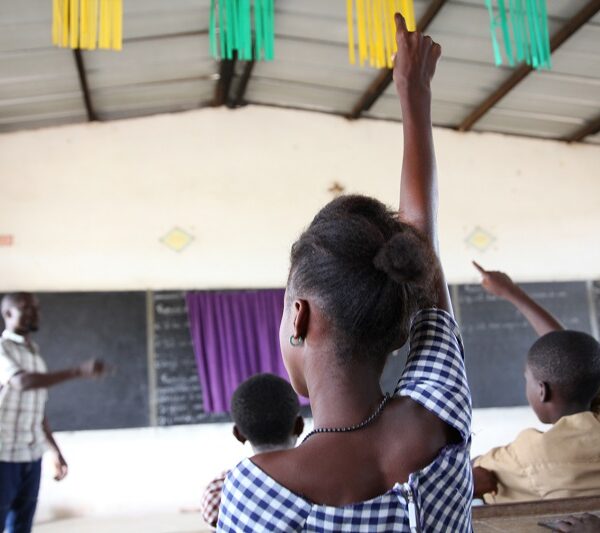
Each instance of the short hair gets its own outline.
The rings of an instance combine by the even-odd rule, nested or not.
[[[398,215],[376,199],[358,195],[340,196],[322,208],[292,247],[288,288],[289,298],[313,296],[334,328],[336,353],[343,362],[353,358],[383,366],[388,354],[406,341],[411,320],[419,309],[431,305],[434,301],[436,279],[439,273],[439,263],[431,245],[415,228],[401,220]]]
[[[12,306],[20,302],[25,299],[33,297],[32,293],[26,292],[13,292],[4,294],[1,301],[1,310],[2,316]]]
[[[234,422],[242,434],[254,445],[278,445],[286,443],[292,436],[300,407],[298,397],[289,383],[280,377],[267,373],[261,373],[251,377],[239,385],[233,395],[231,403],[231,414]]]
[[[535,378],[556,387],[565,400],[586,403],[592,401],[600,388],[600,344],[591,336],[583,332],[568,330],[561,330],[548,333],[537,340],[530,349],[528,355],[528,364]]]

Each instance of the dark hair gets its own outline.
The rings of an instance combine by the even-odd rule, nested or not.
[[[528,352],[528,364],[535,378],[554,386],[565,400],[586,403],[591,401],[600,390],[600,344],[591,336],[583,332],[567,330],[562,330],[549,333],[543,336],[534,343]]]
[[[32,298],[34,294],[27,292],[14,292],[10,293],[3,294],[0,305],[2,314],[4,314],[9,307],[16,305],[20,303],[25,300]]]
[[[411,320],[418,309],[432,304],[436,276],[439,271],[437,258],[428,241],[411,226],[401,221],[396,214],[379,201],[365,196],[351,195],[337,198],[324,207],[292,247],[288,291],[291,296],[313,296],[336,330],[336,352],[343,361],[353,357],[383,365],[387,354],[405,342]]]
[[[231,405],[231,415],[240,432],[254,445],[277,445],[285,443],[292,435],[299,412],[299,404],[298,397],[289,383],[283,379],[272,374],[262,373],[251,377],[239,385],[233,395]]]

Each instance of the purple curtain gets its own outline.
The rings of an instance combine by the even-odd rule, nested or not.
[[[282,359],[279,346],[279,326],[284,304],[284,289],[243,291],[206,291],[190,292],[186,295],[191,334],[201,382],[205,412],[210,413],[229,412],[231,396],[238,385],[252,375],[261,372],[269,372],[280,376],[289,381]]]

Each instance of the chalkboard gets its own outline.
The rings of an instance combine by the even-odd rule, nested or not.
[[[154,425],[165,426],[230,420],[228,415],[206,414],[203,409],[202,394],[190,334],[184,291],[160,291],[154,293],[132,292],[38,293],[42,311],[40,331],[34,336],[51,371],[73,366],[91,357],[103,358],[115,369],[114,373],[98,381],[72,381],[50,389],[48,408],[49,421],[55,430],[107,429]],[[452,286],[456,316],[461,326],[466,354],[466,364],[475,407],[500,407],[526,404],[523,373],[526,353],[537,337],[527,322],[511,304],[488,295],[479,285]],[[566,327],[597,334],[600,329],[600,282],[524,283],[524,289],[559,318]],[[381,381],[384,392],[392,392],[405,365],[407,351],[407,347],[389,356]]]
[[[149,421],[147,345],[146,334],[146,294],[141,292],[118,292],[96,293],[38,293],[41,309],[40,329],[32,338],[39,344],[42,355],[51,371],[74,366],[92,357],[104,359],[114,370],[111,374],[98,380],[79,380],[63,383],[50,389],[47,413],[51,427],[55,430],[75,430],[121,428],[147,426]]]
[[[157,425],[165,426],[227,420],[228,416],[208,414],[204,413],[202,396],[198,373],[190,335],[188,318],[184,294],[180,291],[161,291],[153,294],[154,322],[153,326],[154,336],[154,365],[156,376],[155,407]]]
[[[512,304],[489,295],[478,285],[462,285],[454,288],[456,313],[460,324],[465,347],[467,372],[472,393],[474,407],[497,407],[526,405],[523,375],[526,355],[529,348],[538,337],[528,323]],[[533,283],[521,285],[527,293],[556,316],[566,328],[592,332],[589,308],[588,290],[585,282],[560,282],[556,283]]]

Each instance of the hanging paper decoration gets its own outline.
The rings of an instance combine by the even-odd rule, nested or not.
[[[363,67],[368,60],[370,66],[378,68],[393,68],[392,56],[397,51],[395,36],[396,30],[394,16],[399,11],[404,17],[408,28],[411,32],[416,30],[413,0],[347,0],[348,45],[349,49],[349,59],[351,64],[356,64],[358,50],[358,62]]]
[[[274,0],[211,0],[209,28],[210,52],[216,59],[232,59],[235,50],[238,59],[246,61],[263,59],[272,61],[274,57]]]
[[[98,48],[105,49],[122,50],[122,23],[123,15],[122,0],[53,0],[53,19],[52,36],[53,44],[57,46],[91,50]]]
[[[485,0],[490,16],[490,24],[493,50],[496,66],[502,65],[503,59],[499,42],[498,29],[504,44],[505,56],[510,66],[523,61],[537,69],[551,69],[551,54],[546,0],[496,0],[497,8],[497,13],[491,0]]]

